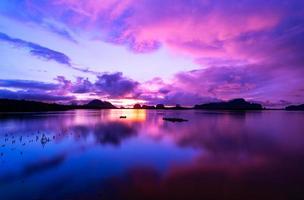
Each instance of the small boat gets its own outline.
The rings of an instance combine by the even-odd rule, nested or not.
[[[163,119],[164,121],[177,122],[184,122],[188,121],[188,120],[180,118],[174,118],[164,117]]]
[[[120,116],[120,119],[124,119],[128,117],[126,116]]]

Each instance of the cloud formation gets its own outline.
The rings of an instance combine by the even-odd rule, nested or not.
[[[51,60],[57,62],[57,63],[65,65],[73,69],[81,72],[88,73],[95,75],[99,74],[98,72],[90,70],[91,69],[80,67],[72,63],[71,59],[65,54],[61,52],[57,51],[51,49],[32,42],[27,41],[20,39],[11,37],[8,35],[4,33],[0,32],[0,40],[4,41],[17,47],[24,48],[28,50],[29,50],[30,54],[39,58],[41,58],[45,60]],[[59,34],[67,35],[66,36],[66,37],[70,37],[64,32],[63,32]],[[69,38],[70,41],[73,38]],[[54,26],[53,29],[55,29]]]
[[[4,33],[1,33],[0,31],[0,40],[7,42],[17,47],[21,47],[29,50],[31,54],[39,58],[43,58],[43,59],[56,61],[58,63],[63,64],[69,66],[71,66],[71,61],[69,57],[63,53],[44,47],[38,44],[26,41],[21,39],[13,38]]]
[[[128,95],[132,93],[138,85],[139,83],[135,81],[125,77],[124,78],[122,72],[118,72],[116,73],[110,74],[106,73],[97,77],[98,79],[95,83],[95,85],[97,89],[97,91],[108,94],[112,97],[123,97]]]
[[[56,101],[63,102],[68,102],[74,100],[75,98],[74,96],[64,95],[65,96],[60,95],[56,95],[56,94],[39,90],[23,90],[13,91],[5,89],[0,89],[0,98],[11,99],[18,99],[23,100],[21,99],[38,101],[54,102],[58,102]]]
[[[280,105],[284,102],[300,103],[304,101],[303,89],[304,81],[304,58],[303,54],[304,46],[304,2],[300,0],[267,0],[237,0],[225,1],[195,0],[191,1],[177,0],[144,0],[139,2],[135,0],[88,0],[84,2],[75,0],[58,0],[38,2],[33,0],[13,4],[3,13],[16,19],[36,23],[46,27],[45,22],[49,20],[62,24],[70,31],[91,33],[101,40],[117,45],[125,46],[134,53],[150,53],[164,48],[177,56],[181,55],[189,57],[194,60],[197,65],[197,69],[178,73],[174,75],[172,80],[163,80],[161,76],[144,83],[124,77],[121,73],[107,74],[101,74],[73,66],[70,60],[66,55],[39,45],[22,40],[13,38],[2,33],[0,39],[9,43],[26,48],[35,56],[67,65],[81,71],[97,74],[97,82],[92,82],[85,78],[78,78],[74,83],[62,77],[57,78],[63,88],[61,95],[65,91],[81,94],[94,93],[101,95],[107,95],[112,98],[131,97],[145,100],[152,103],[156,102],[173,103],[199,103],[203,101],[241,97],[251,100],[264,102],[268,105]],[[59,29],[50,25],[48,28],[69,39],[70,35],[65,29]],[[20,9],[24,10],[22,14],[15,12]]]
[[[42,101],[69,101],[77,99],[77,95],[84,94],[94,96],[98,96],[101,98],[117,98],[132,97],[137,93],[136,89],[139,83],[131,79],[126,77],[120,72],[114,73],[104,73],[101,75],[96,77],[96,81],[91,82],[88,78],[78,77],[77,76],[76,81],[72,81],[63,76],[58,76],[53,80],[57,83],[49,83],[37,81],[27,80],[22,80],[0,79],[0,88],[4,88],[1,91],[0,98],[20,99],[24,99]]]
[[[299,0],[283,1],[278,2],[274,0],[266,1],[259,0],[231,1],[199,1],[167,0],[163,1],[159,0],[145,0],[139,3],[135,0],[113,1],[89,0],[84,3],[76,0],[57,0],[53,1],[47,1],[38,4],[32,0],[19,5],[26,10],[28,19],[36,20],[37,16],[48,18],[53,18],[66,24],[73,29],[81,28],[92,29],[99,29],[107,33],[106,39],[109,41],[127,45],[135,51],[144,52],[158,48],[162,44],[168,46],[173,49],[193,54],[204,55],[208,54],[213,56],[228,55],[234,54],[232,48],[235,39],[245,34],[252,33],[266,32],[275,28],[284,21],[288,15],[287,21],[294,17],[296,18],[301,16],[304,12],[299,8],[303,7],[303,2]]]
[[[10,15],[14,12],[14,8],[22,8],[25,14],[21,15],[17,14],[15,17],[23,20],[32,21],[39,23],[44,23],[43,19],[51,19],[64,24],[72,30],[84,29],[87,30],[99,30],[104,40],[118,44],[127,45],[132,50],[136,52],[149,52],[157,49],[163,45],[173,50],[196,57],[208,57],[233,59],[254,59],[246,57],[249,52],[244,48],[239,48],[245,45],[253,46],[256,37],[260,37],[265,41],[274,37],[273,41],[280,37],[280,30],[291,31],[296,31],[301,29],[304,3],[300,0],[279,1],[273,0],[266,1],[260,0],[246,0],[242,1],[234,0],[228,2],[223,0],[218,1],[200,0],[189,1],[177,0],[144,0],[139,3],[134,0],[89,0],[85,2],[74,0],[61,0],[38,2],[32,0],[28,1],[21,1],[10,11],[6,11],[6,15]],[[266,42],[265,46],[271,45],[271,42]]]
[[[11,80],[13,79],[8,80],[4,79],[0,79],[0,87],[11,88],[16,88],[29,89],[33,89],[50,90],[54,90],[59,88],[58,84],[41,82],[40,81],[24,80]]]

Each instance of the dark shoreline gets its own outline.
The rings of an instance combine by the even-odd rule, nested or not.
[[[289,106],[285,108],[276,109],[274,108],[266,108],[259,104],[247,102],[243,99],[237,99],[225,102],[208,103],[206,104],[196,105],[192,107],[183,107],[179,105],[172,107],[167,107],[161,104],[154,106],[149,106],[136,104],[133,108],[118,108],[106,101],[94,100],[87,104],[81,105],[67,105],[52,103],[48,103],[33,101],[22,100],[0,99],[0,114],[9,113],[24,113],[47,112],[65,111],[72,110],[78,110],[89,109],[93,110],[110,109],[128,109],[151,110],[192,110],[227,111],[243,112],[250,111],[261,111],[274,110],[297,111],[304,111],[303,105],[295,106]]]

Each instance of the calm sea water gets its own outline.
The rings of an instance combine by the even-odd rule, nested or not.
[[[76,110],[77,111],[0,115],[0,199],[163,199],[303,199],[304,195],[304,112],[269,111],[249,112],[178,111],[134,110],[104,110],[98,111]],[[176,123],[163,121],[162,117],[181,117],[189,120],[188,122]],[[126,115],[127,119],[119,119],[120,115]]]

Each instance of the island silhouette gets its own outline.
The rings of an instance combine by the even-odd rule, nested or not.
[[[34,101],[22,100],[4,99],[0,99],[0,112],[29,112],[50,111],[62,111],[76,109],[116,109],[116,107],[109,102],[96,99],[89,102],[89,103],[81,105],[68,105],[53,103],[47,103]]]
[[[215,110],[262,110],[263,108],[261,104],[256,103],[252,103],[248,102],[241,98],[237,99],[235,99],[225,102],[219,102],[203,104],[199,105],[195,105],[194,108],[196,109]]]
[[[302,105],[294,105],[288,106],[284,109],[286,110],[295,111],[304,111],[304,104],[300,104]]]
[[[28,112],[51,111],[61,111],[77,109],[119,109],[108,101],[102,101],[98,99],[95,99],[85,104],[79,105],[69,105],[54,103],[49,103],[34,101],[27,100],[5,99],[0,99],[0,112]],[[176,104],[176,106],[165,106],[164,104],[150,105],[141,105],[137,103],[133,107],[133,109],[146,109],[169,110],[187,110],[191,109],[204,110],[230,110],[235,111],[258,110],[266,110],[261,104],[249,102],[242,98],[238,98],[227,101],[215,102],[194,105],[193,107],[183,107],[179,104]],[[304,104],[300,105],[295,105],[287,106],[284,110],[304,110]],[[124,107],[120,107],[120,109],[125,109]]]

